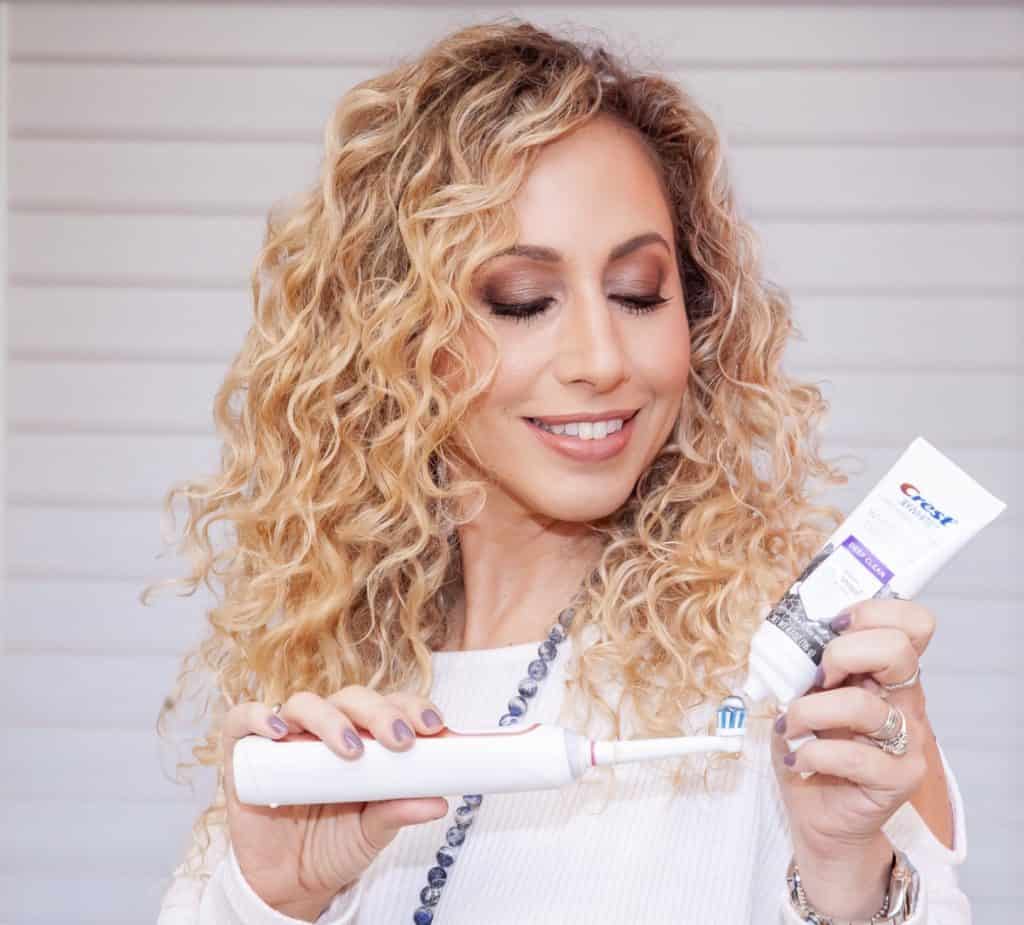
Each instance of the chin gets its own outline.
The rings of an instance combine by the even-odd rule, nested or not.
[[[596,491],[594,487],[583,484],[574,485],[571,480],[562,476],[559,481],[553,480],[551,484],[557,484],[560,480],[562,489],[559,493],[547,492],[538,497],[535,492],[528,495],[523,496],[525,503],[539,515],[561,522],[572,523],[582,523],[600,520],[618,511],[627,501],[632,491],[633,482],[617,490]]]

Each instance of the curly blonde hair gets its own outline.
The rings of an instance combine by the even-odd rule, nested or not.
[[[224,596],[208,611],[208,636],[183,659],[175,690],[159,712],[157,731],[182,700],[190,678],[212,681],[199,715],[213,704],[211,723],[191,755],[223,776],[219,729],[225,710],[244,700],[283,701],[300,689],[327,696],[345,685],[363,684],[384,692],[412,686],[428,698],[432,682],[430,653],[447,639],[450,592],[462,569],[456,527],[471,519],[485,483],[445,474],[466,457],[459,424],[495,373],[475,369],[462,341],[464,326],[478,322],[497,345],[488,324],[467,309],[473,273],[484,261],[516,241],[511,202],[540,148],[602,113],[635,128],[658,164],[671,213],[692,343],[689,382],[673,432],[622,508],[592,526],[606,537],[600,561],[588,581],[570,636],[590,624],[600,637],[583,651],[571,687],[619,726],[625,698],[614,708],[601,695],[600,677],[618,678],[636,711],[638,735],[679,735],[689,708],[729,694],[726,681],[744,666],[758,621],[842,518],[838,509],[811,503],[809,481],[845,482],[847,478],[819,455],[817,419],[828,409],[817,386],[784,375],[780,360],[794,327],[789,296],[761,278],[755,234],[736,212],[717,128],[689,95],[665,77],[632,69],[604,46],[559,37],[513,17],[450,33],[415,59],[357,85],[340,99],[326,127],[320,177],[288,211],[271,215],[251,279],[254,320],[215,397],[214,418],[223,440],[220,471],[207,479],[177,483],[164,498],[166,511],[181,494],[190,511],[180,546],[193,561],[187,591],[220,579]],[[209,844],[209,825],[225,819],[222,788],[193,828]],[[216,552],[209,528],[223,519],[234,535]],[[469,372],[469,388],[455,387],[452,371]]]

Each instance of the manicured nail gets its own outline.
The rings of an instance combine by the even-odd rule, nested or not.
[[[430,728],[436,728],[442,725],[441,719],[437,712],[432,709],[427,709],[422,714],[423,722]]]
[[[412,730],[404,720],[399,719],[394,721],[393,726],[394,737],[400,742],[414,737]]]
[[[346,728],[343,734],[343,739],[350,749],[360,754],[364,750],[364,746],[360,737],[352,730]]]
[[[774,725],[775,732],[779,734],[783,734],[786,728],[786,718],[784,714],[779,716]]]
[[[282,735],[288,732],[288,726],[275,715],[268,718],[268,725],[276,735]]]
[[[823,667],[819,665],[812,684],[812,687],[823,687],[825,680],[825,672]]]
[[[795,764],[796,760],[796,754],[793,752],[791,752],[786,754],[783,758],[783,763],[787,766],[791,767]]]
[[[850,626],[852,619],[851,615],[847,610],[834,617],[830,622],[830,627],[835,632],[841,632]]]

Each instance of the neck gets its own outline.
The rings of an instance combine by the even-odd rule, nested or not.
[[[459,529],[463,582],[457,591],[449,619],[450,633],[443,650],[456,651],[496,648],[542,640],[578,591],[600,555],[603,539],[582,524],[544,523],[528,518],[519,522],[517,527],[508,524],[502,529],[487,529],[485,522],[478,521]]]

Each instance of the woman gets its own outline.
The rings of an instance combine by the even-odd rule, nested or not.
[[[256,321],[217,398],[216,415],[228,443],[219,476],[183,487],[191,509],[185,537],[202,555],[192,586],[216,567],[205,528],[214,517],[230,520],[238,542],[221,570],[226,589],[198,658],[216,678],[219,709],[196,758],[218,768],[218,800],[197,820],[193,850],[164,898],[160,923],[405,922],[802,922],[816,914],[866,921],[894,900],[893,871],[917,869],[921,894],[888,921],[949,925],[970,920],[952,868],[964,858],[963,818],[955,783],[932,736],[916,668],[934,627],[933,614],[913,602],[866,600],[838,619],[818,686],[780,716],[752,717],[741,760],[638,762],[555,791],[471,796],[454,810],[446,797],[269,809],[237,802],[230,751],[240,736],[318,737],[345,760],[358,761],[359,727],[399,752],[441,729],[504,725],[523,715],[605,737],[669,736],[700,730],[743,677],[750,636],[843,515],[808,500],[811,479],[845,480],[817,454],[817,422],[826,406],[817,387],[787,378],[779,364],[792,328],[789,299],[761,278],[751,230],[737,217],[714,126],[690,98],[662,77],[631,74],[613,56],[513,21],[462,29],[414,61],[350,90],[329,123],[320,180],[290,216],[270,224],[253,287]],[[877,747],[890,703],[906,715],[910,747],[900,756]],[[785,744],[813,729],[819,736],[791,753]]]

